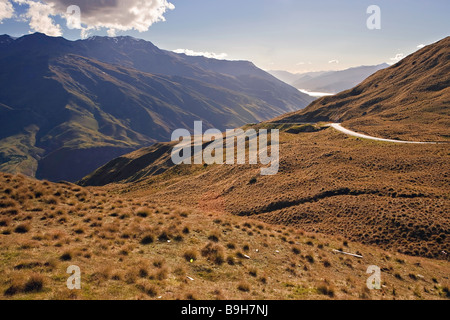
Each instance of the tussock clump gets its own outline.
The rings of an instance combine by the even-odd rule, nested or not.
[[[158,240],[162,242],[169,241],[171,237],[170,238],[170,233],[166,230],[165,230],[161,232],[158,237]]]
[[[28,233],[30,230],[30,225],[28,224],[21,224],[17,226],[14,230],[15,233],[24,234],[24,233]]]
[[[43,200],[44,202],[45,203],[51,205],[56,205],[58,203],[58,199],[55,197],[52,196],[48,197]]]
[[[335,296],[335,292],[334,288],[333,288],[329,285],[325,283],[321,285],[317,288],[318,293],[322,294],[323,295],[330,296],[328,297],[333,298]]]
[[[148,245],[153,243],[154,242],[154,238],[152,234],[147,234],[141,239],[140,243],[143,245]]]
[[[82,227],[78,227],[80,228],[77,228],[74,230],[75,234],[83,234],[84,233],[84,229]]]
[[[135,269],[137,268],[133,268],[125,271],[123,277],[124,281],[128,284],[131,284],[136,283],[136,282],[139,277],[139,271]]]
[[[216,230],[212,231],[208,236],[208,240],[215,242],[219,242],[220,236],[220,231]]]
[[[198,299],[197,298],[195,294],[191,292],[190,292],[186,294],[185,297],[186,300],[194,301]]]
[[[33,273],[27,279],[21,275],[19,278],[13,279],[11,285],[5,290],[4,295],[7,296],[12,296],[21,293],[38,293],[43,291],[45,281],[43,276],[37,273]]]
[[[137,288],[146,294],[151,297],[156,297],[158,293],[158,289],[155,285],[151,284],[148,280],[140,280],[137,285]]]
[[[151,210],[147,208],[140,208],[136,211],[136,215],[140,217],[145,218],[149,217],[151,214]]]
[[[184,239],[182,235],[180,234],[176,234],[175,236],[174,234],[173,240],[177,242],[182,242]]]
[[[123,239],[130,239],[131,237],[131,235],[129,233],[125,232],[123,233],[122,233],[120,237]]]
[[[14,283],[7,288],[4,293],[5,296],[12,296],[17,294],[21,292],[22,290],[22,286],[18,284]]]
[[[69,251],[64,252],[60,257],[60,260],[63,261],[71,261],[74,255],[73,252]]]
[[[95,281],[105,281],[111,278],[112,272],[112,268],[109,266],[102,266],[95,272],[90,276],[90,280]]]
[[[127,247],[125,247],[119,250],[119,254],[123,256],[127,256],[129,255],[129,251]]]
[[[118,281],[122,281],[123,279],[123,274],[121,272],[118,271],[114,272],[111,276],[111,280]]]
[[[183,234],[189,234],[190,232],[190,228],[187,226],[185,226],[182,231]]]
[[[246,228],[251,229],[252,227],[253,226],[249,223],[247,222],[243,224],[243,227]]]
[[[167,267],[163,267],[159,269],[154,275],[149,278],[154,279],[156,279],[161,281],[167,279],[169,275],[169,269]]]
[[[256,268],[251,268],[248,272],[250,276],[255,277],[257,277],[258,272]]]
[[[236,261],[235,263],[235,260],[233,256],[227,256],[226,260],[229,265],[231,266],[235,265]]]
[[[314,257],[310,254],[308,254],[305,258],[309,263],[313,264],[315,261]]]
[[[36,190],[34,193],[34,197],[37,199],[41,198],[44,194],[41,190]]]
[[[164,259],[163,258],[159,258],[153,261],[153,266],[157,268],[162,268],[165,264],[166,263]]]
[[[15,270],[32,269],[39,267],[42,265],[40,262],[34,261],[24,261],[18,264],[14,267]]]
[[[240,284],[239,282],[237,289],[240,291],[245,292],[249,292],[250,290],[250,286],[249,284],[245,282],[241,282]]]
[[[450,298],[450,288],[447,286],[446,286],[442,288],[442,295],[447,298]]]
[[[10,225],[12,220],[8,217],[3,217],[5,218],[0,219],[0,227],[6,227]]]
[[[224,251],[223,247],[212,243],[208,243],[201,251],[202,256],[213,262],[218,265],[219,265],[223,264],[225,260]]]
[[[6,208],[17,207],[18,205],[18,203],[16,201],[9,199],[5,200],[0,200],[0,208]]]
[[[236,249],[236,244],[234,243],[229,243],[225,246],[229,249],[232,250]]]
[[[9,216],[15,216],[19,214],[19,212],[20,212],[18,207],[9,207],[11,208],[4,209],[0,211],[1,216],[2,215]]]
[[[184,252],[183,257],[184,257],[186,261],[190,262],[191,260],[193,261],[197,260],[198,256],[198,251],[194,249],[189,249]]]

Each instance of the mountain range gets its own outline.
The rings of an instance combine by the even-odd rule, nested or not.
[[[351,88],[357,85],[371,75],[378,71],[389,67],[389,65],[384,63],[379,65],[371,66],[361,66],[339,71],[312,72],[297,74],[290,73],[285,71],[268,71],[273,75],[283,81],[297,88],[312,92],[321,92],[334,94]]]
[[[0,170],[12,173],[22,173],[42,179],[76,181],[99,166],[120,155],[152,144],[156,141],[168,141],[173,130],[179,128],[192,128],[194,120],[203,120],[205,127],[217,128],[222,130],[269,119],[287,112],[301,109],[314,100],[246,61],[227,61],[188,56],[159,49],[150,42],[130,37],[94,37],[84,40],[70,41],[60,37],[50,37],[37,33],[15,39],[7,35],[0,36]]]
[[[358,131],[372,133],[378,129],[375,135],[386,138],[398,138],[434,141],[447,141],[450,137],[450,36],[438,42],[422,49],[389,68],[379,71],[354,88],[333,96],[318,99],[302,110],[286,114],[266,122],[265,125],[286,125],[342,121],[351,128],[356,127]],[[102,185],[119,182],[135,182],[149,176],[158,175],[174,165],[170,162],[170,152],[174,143],[155,144],[150,148],[145,148],[113,160],[81,180],[81,185]],[[304,129],[287,130],[293,133],[318,131],[308,124]]]

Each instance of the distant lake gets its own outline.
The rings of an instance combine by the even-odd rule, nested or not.
[[[313,92],[302,89],[297,89],[303,93],[307,94],[313,97],[317,97],[318,98],[326,96],[332,96],[336,94],[334,93],[317,92]]]

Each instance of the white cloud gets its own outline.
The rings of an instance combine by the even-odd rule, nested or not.
[[[226,53],[222,53],[218,54],[211,52],[198,52],[188,49],[176,49],[178,50],[174,50],[173,52],[181,54],[185,54],[189,56],[204,56],[204,57],[216,59],[223,60],[228,56]]]
[[[164,15],[168,10],[172,10],[176,7],[167,0],[11,0],[29,6],[28,12],[23,16],[30,22],[30,26],[33,30],[45,33],[49,35],[62,35],[61,27],[54,22],[54,17],[59,16],[66,20],[70,20],[67,10],[69,6],[78,6],[81,12],[80,21],[77,28],[81,30],[81,37],[87,37],[91,31],[105,28],[110,36],[114,36],[119,31],[123,31],[136,30],[140,32],[147,31],[153,23],[165,21]]]
[[[423,44],[421,44],[416,47],[419,49],[421,49],[425,47],[425,45]]]
[[[30,0],[12,0],[21,5],[27,5],[28,7],[27,11],[20,17],[29,22],[29,25],[32,31],[40,32],[50,36],[62,36],[62,29],[60,25],[55,23],[53,19],[57,14],[54,5],[48,4],[43,2]]]
[[[108,35],[113,36],[119,31],[124,31],[135,30],[142,32],[149,30],[150,26],[161,21],[165,21],[164,15],[167,11],[175,9],[174,5],[166,0],[45,0],[46,2],[54,4],[57,9],[64,14],[70,5],[76,5],[80,7],[81,11],[81,23],[83,26],[82,34],[88,34],[90,30],[98,30],[103,28],[107,29]]]
[[[339,64],[339,60],[331,60],[327,63],[332,64]]]
[[[13,17],[14,13],[14,9],[11,2],[8,1],[10,0],[0,0],[0,24],[1,24],[3,20],[8,19]]]
[[[402,53],[397,53],[395,57],[390,58],[391,62],[392,63],[387,63],[392,65],[400,61],[404,58],[405,58],[405,55]]]

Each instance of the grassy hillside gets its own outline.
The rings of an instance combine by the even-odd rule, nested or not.
[[[324,121],[343,122],[344,126],[359,132],[383,138],[422,141],[448,141],[450,133],[450,36],[438,42],[426,47],[407,57],[390,68],[379,71],[354,88],[334,96],[321,98],[303,110],[280,117],[275,121],[286,122],[311,122]]]
[[[271,299],[449,299],[448,262],[407,256],[348,241],[344,238],[309,233],[299,229],[271,225],[253,220],[224,213],[220,208],[220,199],[213,201],[205,195],[201,207],[180,206],[151,197],[147,192],[119,193],[112,188],[83,188],[69,183],[57,184],[0,173],[0,295],[2,299]],[[369,276],[366,272],[369,265],[378,265],[382,270],[382,290],[367,290],[366,283]],[[75,264],[81,268],[81,290],[69,291],[66,286],[67,267]],[[363,255],[363,259],[338,253],[333,249]]]
[[[448,250],[450,223],[448,208],[449,202],[447,187],[450,174],[448,165],[449,155],[446,145],[406,145],[369,141],[349,137],[330,128],[320,127],[282,125],[280,156],[280,172],[274,176],[260,176],[259,166],[214,165],[210,166],[171,166],[169,162],[171,149],[170,145],[160,145],[157,149],[143,150],[118,159],[101,168],[80,182],[84,185],[102,185],[115,182],[117,190],[142,191],[168,203],[176,203],[183,206],[198,207],[210,202],[225,214],[252,217],[261,221],[301,228],[307,231],[338,235],[358,242],[408,254],[448,260],[448,256],[441,252]]]

